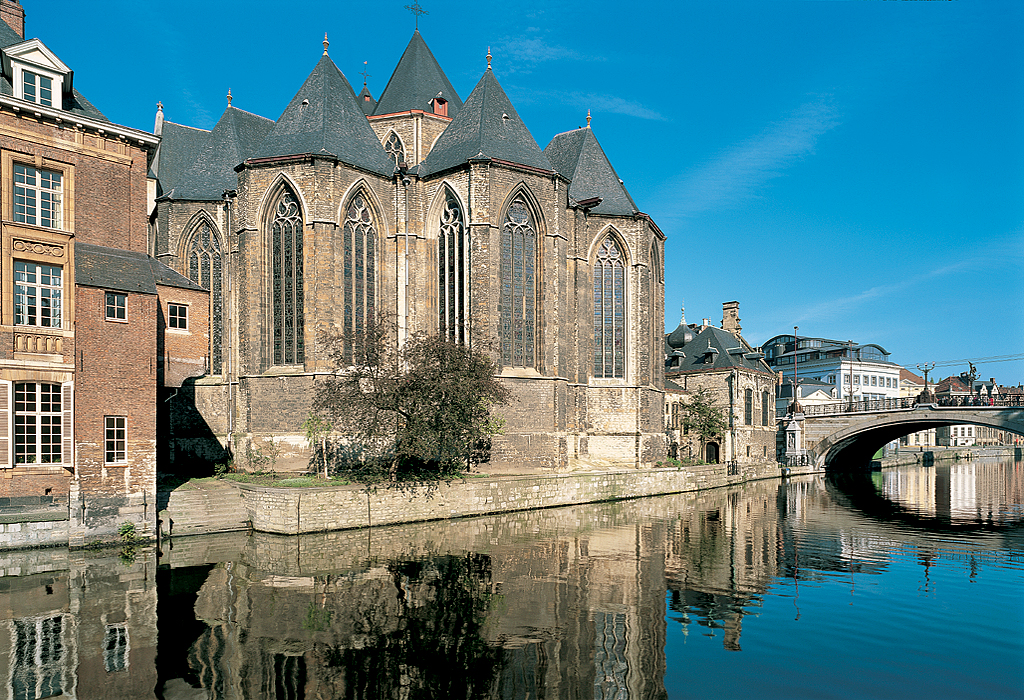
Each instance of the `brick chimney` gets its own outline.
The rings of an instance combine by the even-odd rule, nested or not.
[[[739,301],[723,302],[723,313],[722,328],[737,335],[741,333],[740,319],[738,314],[739,312]]]
[[[5,22],[23,39],[25,35],[25,13],[23,8],[18,0],[0,0],[0,18]]]

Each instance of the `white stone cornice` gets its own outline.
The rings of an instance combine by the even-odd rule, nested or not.
[[[105,122],[73,112],[37,104],[7,95],[0,95],[0,110],[13,112],[17,115],[28,114],[42,120],[79,128],[109,137],[123,138],[144,147],[155,148],[160,142],[160,137],[151,133],[126,127],[109,122]]]

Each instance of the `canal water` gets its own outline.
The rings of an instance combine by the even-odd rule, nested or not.
[[[738,488],[454,521],[292,537],[240,533],[173,540],[135,550],[18,552],[1,555],[0,601],[5,606],[7,634],[0,632],[0,676],[10,684],[10,698],[74,697],[137,698],[413,699],[418,698],[572,699],[695,698],[1024,698],[1024,466],[1021,461],[991,459],[896,468],[837,479],[823,475],[752,483]]]

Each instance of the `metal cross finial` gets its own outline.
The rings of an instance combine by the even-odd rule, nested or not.
[[[232,102],[232,95],[230,87],[229,89],[226,98],[227,98],[228,106],[231,106]]]
[[[162,101],[158,101],[157,105],[158,111],[162,111],[163,110],[163,106]]]
[[[364,61],[364,69],[359,74],[363,75],[364,81],[364,87],[366,87],[368,77],[372,76],[367,71],[367,61]]]
[[[486,56],[487,62],[487,70],[491,70],[491,63],[492,57],[490,47],[488,47],[488,51]]]
[[[419,5],[418,0],[415,0],[412,5],[406,5],[405,8],[415,15],[416,21],[416,30],[418,30],[418,20],[421,15],[429,14],[429,12],[424,9]]]
[[[588,128],[590,127],[591,119],[592,119],[591,115],[591,111],[588,107],[588,111],[586,119]]]
[[[329,43],[328,38],[326,30],[325,33],[323,43],[324,50],[323,55],[328,55],[328,49]]]

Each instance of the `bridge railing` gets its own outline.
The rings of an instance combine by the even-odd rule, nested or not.
[[[833,415],[893,410],[913,409],[921,403],[918,397],[906,397],[902,398],[857,399],[802,406],[804,416]],[[1024,406],[1024,395],[1012,394],[992,397],[943,397],[934,404],[927,404],[941,408],[995,408]],[[777,417],[785,417],[787,409],[780,408]]]

